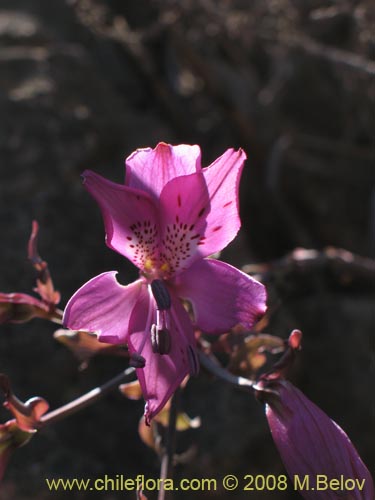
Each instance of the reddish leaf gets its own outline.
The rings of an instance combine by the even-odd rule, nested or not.
[[[49,307],[42,301],[30,295],[19,293],[9,293],[11,294],[0,293],[0,323],[21,323],[26,322],[35,317],[48,318],[49,316]]]
[[[62,329],[58,329],[54,334],[54,338],[70,349],[80,362],[87,362],[94,356],[100,354],[128,357],[128,351],[123,347],[119,345],[116,345],[99,342],[95,333]]]
[[[265,353],[268,352],[274,354],[281,352],[285,349],[285,343],[281,338],[266,334],[259,334],[257,335],[251,335],[245,338],[241,338],[239,342],[232,342],[232,347],[230,360],[228,368],[230,372],[249,378],[254,378],[259,369],[266,363],[267,359]]]
[[[281,357],[272,367],[267,373],[263,374],[262,379],[267,380],[276,380],[281,378],[285,378],[286,374],[294,362],[297,352],[301,350],[302,336],[302,331],[294,329],[291,333],[288,339],[285,343],[287,347]]]
[[[160,452],[160,446],[161,438],[157,431],[157,425],[154,419],[151,421],[150,425],[146,425],[145,418],[142,416],[139,422],[138,428],[138,432],[141,439],[146,445],[158,453]]]
[[[32,226],[32,231],[28,245],[28,256],[37,272],[37,286],[35,290],[47,304],[58,304],[60,300],[60,293],[54,289],[52,279],[49,271],[47,262],[42,260],[38,253],[37,246],[37,237],[39,229],[37,221],[33,221]]]
[[[176,431],[184,431],[190,429],[195,429],[200,427],[201,421],[200,417],[190,418],[187,414],[183,412],[178,412],[176,420]],[[164,427],[168,427],[170,411],[169,406],[166,405],[159,414],[155,416],[155,420]]]
[[[300,350],[301,348],[302,336],[302,332],[299,330],[295,329],[290,334],[288,342],[290,347],[294,350]]]
[[[38,429],[40,417],[48,410],[49,406],[47,402],[43,398],[37,397],[31,398],[24,403],[15,396],[11,388],[9,379],[5,374],[0,374],[0,386],[4,393],[6,400],[3,405],[14,415],[18,427],[23,431],[32,432]]]
[[[14,419],[0,425],[0,481],[3,476],[10,457],[12,453],[15,449],[24,445],[32,438],[36,431],[25,431],[21,429],[17,424],[16,420]]]
[[[60,294],[54,289],[47,263],[41,259],[37,251],[37,241],[38,225],[36,221],[33,221],[32,231],[28,245],[28,256],[37,272],[37,285],[34,290],[40,295],[41,300],[27,294],[19,293],[0,293],[0,323],[12,322],[15,323],[21,323],[26,322],[35,317],[47,319],[61,321],[62,317],[62,312],[56,308],[56,304],[60,301]]]
[[[138,380],[133,381],[123,384],[122,383],[119,387],[120,392],[129,399],[134,400],[138,400],[142,399],[143,395],[142,394],[142,390],[140,384]]]

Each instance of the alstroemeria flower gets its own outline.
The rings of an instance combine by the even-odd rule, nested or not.
[[[304,498],[310,500],[331,500],[341,498],[357,500],[366,500],[374,498],[374,484],[370,473],[346,433],[318,407],[312,402],[299,390],[286,380],[279,379],[274,381],[263,381],[263,390],[260,395],[266,403],[266,414],[272,435],[291,480]]]
[[[199,146],[171,146],[161,142],[154,150],[149,148],[137,150],[126,161],[126,174],[125,185],[115,184],[90,171],[83,172],[84,185],[99,204],[105,224],[107,245],[133,262],[140,270],[140,278],[126,287],[116,281],[116,272],[106,272],[92,279],[76,292],[67,305],[64,316],[64,324],[71,329],[97,331],[100,340],[109,343],[127,343],[135,364],[146,402],[146,420],[152,418],[164,405],[187,374],[197,372],[198,368],[194,330],[195,326],[209,333],[223,333],[239,322],[249,328],[265,311],[266,294],[263,285],[229,265],[206,257],[224,248],[236,235],[240,226],[238,211],[238,186],[241,171],[246,157],[242,150],[229,149],[207,168],[201,169]],[[185,299],[191,303],[195,320],[194,326],[180,300]]]

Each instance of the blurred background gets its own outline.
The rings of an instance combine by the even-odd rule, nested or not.
[[[203,165],[208,165],[228,147],[244,147],[249,158],[241,182],[241,215],[243,226],[237,239],[222,253],[222,259],[240,267],[266,262],[274,263],[264,277],[269,290],[270,320],[263,331],[286,338],[294,327],[304,332],[303,349],[293,373],[293,382],[347,431],[370,470],[375,472],[375,408],[374,389],[375,363],[375,154],[374,143],[375,117],[375,9],[372,0],[128,0],[0,0],[0,291],[30,292],[35,277],[25,255],[33,218],[40,223],[39,251],[48,262],[56,287],[62,292],[62,307],[76,289],[93,276],[115,268],[124,283],[134,280],[137,270],[105,246],[103,225],[97,206],[81,186],[80,173],[88,167],[119,183],[124,179],[124,159],[138,147],[156,146],[157,142],[196,143],[202,147]],[[0,489],[1,500],[59,499],[64,494],[48,492],[43,478],[114,475],[158,477],[158,457],[140,441],[136,430],[144,406],[115,393],[90,408],[45,430],[13,456]],[[285,471],[273,444],[260,403],[202,373],[185,391],[183,403],[188,415],[202,417],[202,427],[182,436],[182,446],[194,445],[194,457],[176,470],[176,477],[221,477],[226,474],[281,474]],[[37,319],[26,325],[0,325],[0,371],[9,374],[18,397],[43,396],[55,408],[115,375],[125,366],[121,359],[98,357],[84,371],[68,350],[53,339],[53,325]],[[317,258],[300,265],[283,257],[297,248],[317,249]],[[247,491],[196,493],[197,498],[247,498]],[[99,493],[104,500],[136,497],[122,492]],[[299,498],[289,493],[258,493],[257,498]],[[69,498],[90,498],[93,494],[69,492]],[[343,248],[356,255],[338,254],[326,247]],[[4,408],[0,413],[3,422],[10,417]]]

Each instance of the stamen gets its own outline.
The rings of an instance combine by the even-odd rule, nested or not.
[[[165,284],[162,280],[158,279],[154,279],[151,283],[151,290],[154,298],[157,304],[157,309],[162,310],[166,310],[171,308],[171,298],[168,290]]]
[[[187,349],[188,359],[190,367],[190,371],[191,375],[196,376],[199,372],[199,368],[200,368],[198,359],[197,354],[195,350],[191,345],[188,345]]]
[[[135,353],[131,356],[138,356],[142,357],[141,354],[147,341],[149,332],[151,327],[153,310],[154,308],[154,304],[151,296],[149,293],[149,299],[147,317],[145,330],[144,330],[141,344],[138,349],[137,353]]]
[[[152,348],[153,352],[161,355],[170,353],[171,348],[171,338],[169,330],[169,311],[171,307],[171,298],[168,290],[163,281],[159,279],[154,279],[150,285],[151,291],[156,303],[156,324],[153,324],[150,331]]]
[[[146,361],[144,357],[136,353],[132,353],[134,354],[131,354],[130,359],[129,366],[136,368],[144,368]]]
[[[169,328],[169,312],[166,310],[161,310],[157,309],[156,312],[156,323],[159,329],[164,329],[168,330]]]
[[[151,327],[151,338],[152,350],[154,353],[158,353],[158,343],[157,334],[157,327],[154,323]]]
[[[190,368],[190,374],[194,376],[198,374],[200,366],[196,351],[192,346],[193,345],[188,345],[186,350],[188,359],[188,361]],[[173,309],[171,309],[171,313],[178,332],[180,335],[184,336],[183,330],[181,326],[180,322],[176,313]]]
[[[168,329],[160,329],[157,325],[153,324],[151,328],[151,340],[152,348],[153,352],[161,355],[169,353],[171,348],[171,339],[170,334]]]

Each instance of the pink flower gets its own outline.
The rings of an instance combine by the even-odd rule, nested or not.
[[[238,211],[238,188],[240,175],[246,156],[242,150],[229,149],[207,168],[201,168],[199,147],[185,145],[173,146],[161,143],[154,149],[139,149],[126,160],[126,174],[125,185],[115,184],[90,171],[83,172],[84,185],[100,206],[105,224],[107,245],[133,262],[140,270],[140,279],[127,286],[120,285],[115,278],[117,272],[106,272],[92,279],[78,290],[69,301],[64,314],[64,324],[72,329],[96,331],[101,341],[114,344],[127,342],[146,401],[146,420],[150,420],[164,405],[187,374],[198,372],[194,326],[210,333],[223,333],[239,322],[250,328],[265,311],[266,294],[263,285],[228,264],[206,257],[224,248],[236,235],[240,226]],[[181,300],[189,300],[194,316],[194,325],[182,304]]]
[[[263,381],[260,385],[264,384],[260,396],[266,403],[266,414],[273,438],[289,475],[294,485],[305,499],[318,500],[329,500],[339,498],[346,498],[356,500],[367,500],[374,499],[374,485],[370,474],[350,440],[344,431],[319,408],[313,403],[300,391],[289,382],[285,380]]]

